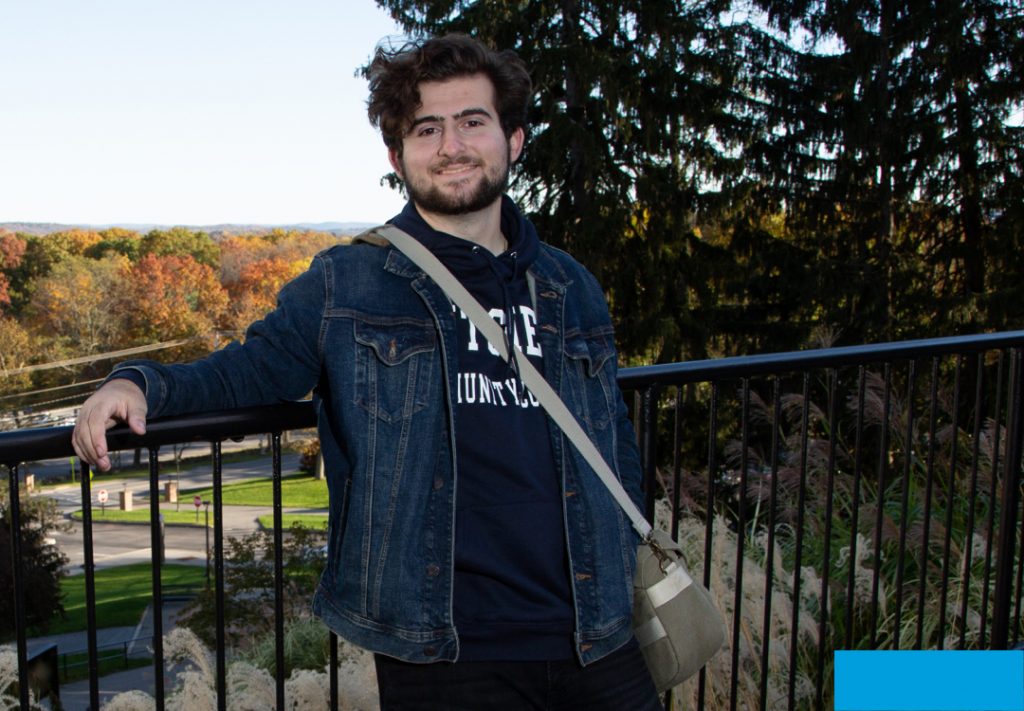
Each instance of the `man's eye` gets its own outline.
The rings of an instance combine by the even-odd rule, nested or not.
[[[417,132],[416,136],[426,137],[434,135],[438,130],[434,127],[421,127]]]

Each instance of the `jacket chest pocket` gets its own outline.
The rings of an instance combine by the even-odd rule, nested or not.
[[[565,343],[566,375],[572,398],[571,404],[583,420],[592,433],[606,429],[613,416],[612,399],[612,384],[610,380],[610,360],[614,355],[614,350],[610,336],[598,335],[578,335],[567,338]]]
[[[437,341],[436,333],[432,322],[403,319],[392,322],[354,320],[355,359],[355,403],[372,415],[390,423],[409,418],[427,406],[433,374]]]

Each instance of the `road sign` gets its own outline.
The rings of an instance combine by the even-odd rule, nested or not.
[[[197,495],[193,497],[193,502],[194,506],[198,509],[202,506],[202,500],[201,496]]]
[[[97,491],[97,499],[99,503],[106,503],[108,500],[108,493],[106,489],[101,489]]]

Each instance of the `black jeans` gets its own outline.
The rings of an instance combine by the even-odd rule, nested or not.
[[[490,711],[523,710],[557,711],[575,709],[590,711],[664,711],[641,653],[635,645],[629,645],[583,668],[576,660],[549,662],[474,662],[414,664],[379,655],[375,656],[381,711],[441,711],[486,709]]]

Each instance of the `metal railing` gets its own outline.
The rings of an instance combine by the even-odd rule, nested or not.
[[[619,381],[633,407],[645,474],[648,511],[687,545],[695,573],[715,594],[730,629],[730,643],[699,675],[673,692],[689,708],[830,708],[832,650],[860,648],[1005,648],[1020,641],[1021,561],[1015,540],[1022,535],[1020,507],[1024,331],[809,351],[623,369]],[[225,709],[224,576],[220,441],[270,431],[272,438],[275,563],[276,704],[284,709],[284,632],[281,521],[281,432],[313,426],[315,417],[310,403],[291,404],[152,421],[141,439],[118,427],[109,434],[110,450],[149,447],[151,521],[158,521],[158,447],[185,441],[213,441],[214,562],[217,621],[216,670],[218,706]],[[18,465],[22,462],[70,455],[69,428],[0,433],[0,462],[9,463],[10,522],[19,526]],[[82,476],[82,489],[91,708],[98,708],[96,631],[89,476]],[[21,704],[28,707],[22,562],[13,536]],[[158,710],[164,703],[161,615],[154,614],[153,649]],[[159,561],[153,558],[153,606],[160,610],[162,596]],[[330,675],[330,707],[338,708],[337,674]],[[337,640],[331,635],[331,666],[338,668]],[[151,548],[160,550],[156,525]]]

